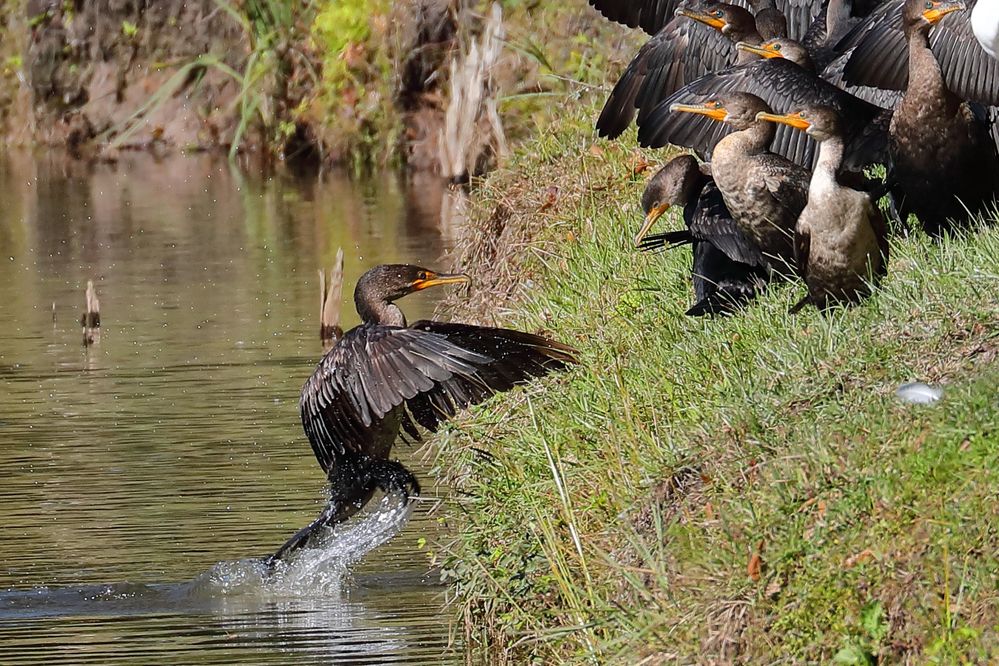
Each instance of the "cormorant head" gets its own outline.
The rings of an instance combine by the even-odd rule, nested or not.
[[[711,99],[702,104],[689,105],[683,104],[671,104],[670,111],[692,113],[703,115],[718,121],[727,123],[737,130],[745,130],[757,123],[756,114],[762,112],[771,112],[770,108],[764,100],[755,95],[742,92],[735,92],[721,95]]]
[[[810,71],[814,71],[814,66],[807,50],[803,45],[796,41],[788,38],[779,38],[766,41],[758,45],[745,42],[740,42],[735,45],[737,49],[758,55],[763,58],[780,58],[789,60]]]
[[[927,30],[949,13],[965,9],[967,5],[957,0],[906,0],[903,10],[903,24],[906,31],[917,30]]]
[[[691,154],[676,157],[659,170],[648,182],[642,194],[641,202],[645,217],[643,224],[635,238],[635,245],[639,246],[655,222],[673,205],[685,205],[692,199],[697,196],[704,177],[696,160]]]
[[[756,29],[754,16],[747,10],[741,7],[724,3],[710,1],[695,7],[682,7],[676,10],[676,15],[686,17],[704,24],[715,29],[736,41],[754,33]]]
[[[404,264],[386,264],[374,267],[362,275],[355,288],[354,297],[357,310],[363,321],[379,321],[384,319],[385,306],[411,293],[435,286],[469,282],[468,276],[463,274],[440,274],[422,267]]]
[[[763,112],[757,115],[757,119],[772,122],[788,125],[804,132],[818,141],[824,141],[834,137],[842,137],[842,123],[839,115],[834,109],[824,106],[808,106],[783,115]]]

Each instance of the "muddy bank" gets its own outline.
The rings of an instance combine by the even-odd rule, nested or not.
[[[329,163],[352,161],[362,149],[384,161],[394,158],[417,169],[433,169],[437,166],[438,138],[444,121],[446,70],[458,46],[458,18],[451,0],[419,0],[382,6],[378,3],[236,3],[229,5],[211,0],[30,0],[23,2],[6,1],[0,31],[0,129],[7,144],[58,146],[109,156],[121,149],[205,150],[232,146],[281,157],[318,157]],[[355,33],[337,12],[367,10],[374,12]],[[324,12],[332,14],[326,34],[317,26]]]
[[[239,91],[236,81],[221,68],[241,69],[250,47],[243,29],[212,0],[109,0],[105,2],[30,0],[8,20],[7,34],[21,46],[19,84],[6,117],[8,138],[13,142],[59,146],[80,147],[92,141],[126,147],[144,147],[159,143],[184,148],[206,148],[230,141],[236,124],[230,107]],[[184,80],[174,80],[169,94],[150,102],[186,64],[208,53],[220,66],[186,67]]]

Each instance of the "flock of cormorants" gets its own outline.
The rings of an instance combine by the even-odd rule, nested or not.
[[[637,118],[639,142],[648,147],[682,146],[695,152],[675,157],[650,179],[641,199],[646,218],[635,242],[642,250],[692,245],[695,298],[690,315],[728,313],[755,297],[772,280],[802,278],[808,293],[794,308],[858,302],[887,270],[889,224],[876,203],[887,193],[893,217],[902,220],[914,213],[927,232],[936,237],[978,215],[994,214],[999,188],[999,62],[999,0],[806,0],[735,0],[730,4],[704,0],[588,0],[605,17],[652,34],[616,84],[596,124],[601,136],[617,137]],[[353,294],[363,323],[340,336],[303,388],[300,409],[305,432],[331,485],[331,499],[321,515],[265,560],[270,567],[313,542],[323,530],[354,515],[378,489],[408,497],[420,492],[414,475],[388,456],[397,437],[419,439],[423,429],[433,431],[462,409],[512,387],[575,363],[574,349],[544,337],[514,330],[435,321],[408,323],[395,301],[412,292],[435,286],[465,282],[468,278],[407,265],[381,265],[366,272]],[[649,236],[650,228],[672,206],[682,207],[686,228]],[[873,180],[864,173],[876,164],[886,166],[885,182]]]
[[[856,302],[867,295],[887,269],[889,224],[877,203],[886,193],[895,227],[914,214],[929,235],[939,236],[978,217],[994,217],[999,188],[999,0],[989,0],[821,0],[733,0],[733,4],[702,0],[589,0],[605,17],[654,34],[624,71],[603,109],[596,126],[602,136],[617,137],[637,118],[639,143],[650,148],[672,145],[690,148],[703,164],[687,155],[675,158],[649,181],[642,202],[647,216],[635,243],[645,250],[692,244],[694,253],[693,277],[696,301],[688,315],[729,312],[753,298],[770,280],[802,278],[808,293],[795,308]],[[686,230],[649,236],[652,225],[671,206],[683,207]],[[867,176],[876,164],[886,167],[884,182]]]

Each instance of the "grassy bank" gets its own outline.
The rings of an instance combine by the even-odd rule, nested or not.
[[[544,330],[579,348],[581,364],[574,372],[496,400],[461,421],[440,439],[439,464],[457,490],[449,519],[456,540],[445,546],[445,567],[471,645],[516,662],[552,663],[554,657],[594,662],[893,663],[986,663],[999,659],[999,502],[999,363],[999,232],[992,230],[936,244],[919,235],[893,240],[889,279],[869,302],[850,310],[786,314],[802,287],[779,285],[735,318],[693,320],[682,315],[690,301],[689,250],[642,256],[629,245],[642,216],[636,203],[650,169],[641,174],[643,157],[656,162],[664,156],[635,154],[633,135],[613,144],[592,139],[591,125],[600,99],[578,105],[484,184],[477,218],[461,252],[479,283],[469,306],[456,305],[456,315]],[[935,405],[906,405],[895,397],[896,386],[916,379],[944,386],[944,398]]]

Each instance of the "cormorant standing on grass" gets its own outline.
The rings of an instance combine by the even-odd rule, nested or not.
[[[821,309],[836,303],[855,303],[869,295],[872,285],[886,273],[888,257],[887,225],[881,212],[868,192],[853,188],[844,183],[843,164],[845,145],[843,121],[835,110],[829,107],[813,106],[783,115],[759,113],[757,119],[784,124],[805,132],[819,142],[819,156],[809,184],[808,201],[798,218],[795,230],[795,254],[797,263],[808,290],[807,296],[791,309],[793,313],[810,303]]]
[[[711,165],[712,175],[733,218],[745,234],[750,237],[760,250],[768,269],[788,277],[796,275],[793,250],[793,234],[795,222],[806,203],[809,177],[808,170],[768,150],[776,134],[776,125],[756,119],[759,112],[773,112],[762,99],[752,94],[736,92],[717,96],[701,104],[673,104],[670,109],[687,117],[705,117],[713,121],[726,124],[735,130],[721,139],[714,148]]]
[[[906,0],[901,8],[904,42],[900,42],[896,25],[876,20],[866,30],[844,71],[847,82],[872,83],[888,87],[901,81],[906,91],[892,118],[889,131],[890,183],[899,194],[894,198],[903,219],[910,213],[915,214],[929,234],[937,236],[950,227],[949,220],[965,221],[973,214],[988,213],[999,195],[999,152],[995,122],[989,118],[989,110],[969,99],[988,104],[999,104],[999,64],[985,53],[972,35],[969,21],[945,22],[944,17],[964,10],[964,4],[950,0]]]
[[[680,155],[669,162],[650,179],[642,195],[642,206],[647,216],[634,241],[641,250],[670,249],[690,243],[693,255],[692,278],[696,302],[685,313],[690,316],[731,313],[754,298],[765,285],[767,278],[763,257],[758,247],[739,227],[732,218],[716,185],[692,155]],[[648,232],[656,221],[673,206],[682,206],[686,229],[648,236]]]

